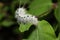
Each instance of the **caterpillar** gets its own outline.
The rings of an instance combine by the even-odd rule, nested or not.
[[[15,17],[17,20],[17,22],[25,24],[28,23],[32,23],[33,25],[37,25],[38,21],[38,19],[34,16],[30,14],[27,13],[25,8],[21,7],[22,8],[18,8],[15,12]]]

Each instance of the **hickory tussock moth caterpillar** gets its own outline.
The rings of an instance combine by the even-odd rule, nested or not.
[[[38,21],[38,19],[34,16],[30,14],[27,14],[26,10],[22,7],[23,8],[18,8],[15,12],[15,18],[16,18],[18,22],[26,24],[24,23],[31,23],[35,25],[37,25]]]

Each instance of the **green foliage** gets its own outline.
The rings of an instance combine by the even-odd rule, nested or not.
[[[60,40],[60,32],[59,35],[57,39],[55,40]]]
[[[21,4],[24,4],[30,2],[28,1],[30,0],[18,0],[21,6]]]
[[[60,10],[59,12],[60,8],[60,3],[58,3],[58,6],[55,10],[55,16],[59,23],[60,23]]]
[[[60,31],[60,0],[58,0],[57,6],[58,5],[56,9],[55,8],[55,13],[54,14],[58,22],[58,27],[57,25],[59,33]]]
[[[6,27],[13,25],[15,23],[12,21],[4,20],[1,24]]]
[[[52,27],[47,21],[43,20],[39,22],[38,27],[39,29],[44,30],[42,32],[48,33],[52,35],[55,35],[54,31]]]
[[[10,3],[10,8],[13,15],[14,15],[15,11],[15,6],[20,3],[19,2],[18,0],[13,0],[15,1],[12,1],[11,5]]]
[[[21,23],[19,29],[22,33],[23,32],[29,30],[29,29],[32,24],[29,23],[25,24]]]
[[[58,3],[57,4],[58,4],[58,7],[56,9],[54,9],[55,11],[54,11],[54,14],[53,13],[50,13],[51,10],[53,8],[52,5],[53,5],[52,0],[33,0],[31,1],[31,0],[12,0],[12,2],[8,4],[8,3],[7,4],[4,4],[4,3],[0,3],[0,26],[9,27],[12,26],[12,25],[17,24],[16,20],[15,20],[15,10],[16,10],[16,7],[18,5],[18,7],[22,5],[25,6],[26,4],[30,4],[28,5],[29,10],[26,11],[30,14],[35,16],[39,16],[40,17],[39,15],[42,15],[43,17],[47,16],[47,14],[49,14],[50,13],[50,14],[53,14],[57,20],[58,22],[55,24],[55,21],[54,24],[52,24],[53,23],[53,21],[51,22],[50,23],[48,21],[51,21],[51,19],[48,20],[39,20],[37,26],[35,26],[36,29],[33,29],[32,32],[30,32],[31,29],[30,29],[30,27],[34,27],[34,26],[32,26],[33,24],[27,23],[27,24],[24,24],[22,23],[20,24],[18,22],[19,28],[17,28],[17,25],[16,28],[11,27],[14,29],[12,30],[16,34],[16,33],[19,34],[20,36],[21,34],[19,34],[21,32],[22,34],[24,34],[24,35],[22,35],[24,37],[24,35],[26,35],[25,37],[27,37],[27,38],[22,38],[22,40],[60,40],[60,33],[59,32],[60,32],[60,0],[58,0]],[[56,35],[55,31],[57,31],[58,30],[58,33],[59,34],[57,38]],[[26,32],[27,31],[28,33],[27,35],[24,32]],[[52,25],[54,25],[54,30]],[[28,37],[26,36],[29,35]],[[41,18],[44,19],[44,18]],[[46,13],[46,12],[48,12]],[[45,15],[44,15],[45,14]],[[49,16],[49,15],[48,15]],[[51,15],[50,15],[51,16]],[[49,17],[50,18],[50,17]],[[5,18],[5,19],[4,18]],[[4,20],[3,19],[4,19]],[[51,24],[52,24],[52,25]],[[14,26],[15,27],[15,26]],[[30,33],[29,32],[30,32]]]
[[[31,33],[27,40],[55,40],[56,38],[54,31],[52,27],[47,21],[43,20],[41,21],[39,21],[38,25],[35,30]],[[25,35],[25,37],[26,37],[26,36]]]
[[[31,3],[29,6],[30,10],[29,8],[29,13],[33,15],[37,15],[36,16],[43,14],[45,12],[50,10],[51,8],[52,3],[51,0],[35,0],[32,2]]]
[[[0,20],[6,15],[4,14],[0,13]]]

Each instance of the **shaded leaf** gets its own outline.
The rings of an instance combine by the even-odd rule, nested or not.
[[[58,8],[56,8],[55,11],[55,16],[59,23],[60,23],[60,10],[59,12],[60,9]]]
[[[19,28],[14,28],[13,31],[15,34],[20,34]]]
[[[54,14],[58,22],[58,26],[57,24],[58,29],[57,27],[58,32],[60,32],[60,0],[58,0],[57,7],[55,10],[55,13]]]
[[[7,27],[13,25],[15,23],[12,21],[4,20],[2,23],[3,26]]]
[[[6,15],[4,13],[0,13],[0,20],[2,20],[2,18]]]
[[[57,6],[58,5],[56,9],[55,10],[55,16],[59,23],[60,23],[60,1],[58,0]]]
[[[55,40],[60,40],[60,34],[59,32],[58,38]]]

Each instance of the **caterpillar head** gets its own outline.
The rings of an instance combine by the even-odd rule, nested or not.
[[[15,15],[16,18],[18,15],[22,15],[26,13],[26,10],[22,7],[23,8],[18,8],[15,12],[16,17]]]

